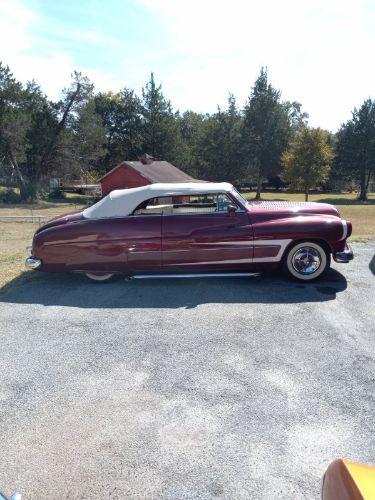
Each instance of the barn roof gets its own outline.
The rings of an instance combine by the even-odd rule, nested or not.
[[[166,182],[170,183],[175,182],[199,182],[167,161],[152,161],[148,163],[144,163],[141,161],[124,161],[99,179],[99,182],[111,174],[118,169],[127,166],[131,168],[147,179],[152,183],[157,183]]]

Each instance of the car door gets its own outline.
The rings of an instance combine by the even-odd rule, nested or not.
[[[62,242],[54,241],[54,245],[60,254],[63,252],[67,270],[90,272],[100,271],[128,273],[129,274],[151,270],[156,272],[160,271],[161,265],[161,214],[130,216],[85,221],[69,226],[69,245],[66,244],[66,237],[63,230],[59,232]]]
[[[127,218],[127,222],[124,234],[126,241],[126,256],[127,266],[130,273],[148,273],[159,272],[161,269],[161,226],[162,218],[161,214],[154,213],[150,214],[135,214]]]
[[[219,193],[212,195],[190,196],[190,200],[174,207],[173,213],[162,213],[162,266],[163,272],[199,272],[223,270],[242,270],[247,269],[252,260],[253,248],[253,233],[247,212],[225,193]],[[228,205],[235,205],[235,211],[228,212]]]

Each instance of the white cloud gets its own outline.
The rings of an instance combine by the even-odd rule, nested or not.
[[[41,19],[29,8],[18,0],[9,1],[5,0],[0,0],[0,61],[8,65],[15,76],[22,82],[34,79],[40,84],[44,92],[52,99],[57,99],[60,95],[62,89],[69,85],[71,73],[76,69],[87,75],[100,90],[114,90],[121,87],[120,82],[96,68],[78,66],[75,61],[73,55],[66,51],[46,48],[42,53],[35,54],[35,48],[38,42],[37,31]],[[82,42],[105,43],[114,43],[113,39],[89,32],[70,33],[71,38]]]
[[[245,0],[220,1],[208,0],[190,0],[186,3],[173,0],[141,0],[148,10],[162,22],[165,30],[169,33],[173,51],[179,56],[179,62],[168,72],[164,72],[162,76],[173,102],[181,108],[190,107],[213,111],[218,103],[223,104],[229,90],[239,97],[240,104],[244,102],[262,64],[268,66],[271,80],[283,93],[284,98],[301,101],[305,108],[310,114],[312,124],[334,129],[350,116],[350,111],[374,90],[375,68],[369,59],[375,48],[373,31],[374,11],[367,2],[360,0],[317,0],[311,1],[295,0],[262,2]]]
[[[155,27],[155,32],[145,33],[138,46],[126,31],[120,37],[112,36],[111,27],[80,31],[64,29],[64,23],[48,27],[61,41],[40,48],[42,39],[37,35],[48,28],[23,0],[0,0],[0,60],[8,64],[16,76],[23,81],[34,78],[51,98],[56,98],[63,87],[68,84],[72,70],[77,68],[89,76],[99,90],[116,90],[125,84],[139,88],[153,69],[158,80],[163,80],[165,93],[171,100],[175,108],[213,112],[218,104],[224,106],[229,90],[237,96],[239,104],[243,105],[262,64],[268,66],[272,83],[282,90],[283,99],[299,100],[309,114],[312,125],[335,129],[349,117],[352,109],[374,92],[375,68],[371,58],[375,50],[374,34],[375,10],[370,0],[270,0],[263,2],[252,0],[133,0],[144,6]],[[93,55],[99,46],[108,50],[108,58],[113,58],[106,71],[96,62],[86,65],[77,60],[79,49],[86,49]],[[155,38],[164,40],[159,51],[151,43]],[[126,77],[126,81],[120,81],[120,76]]]
[[[27,28],[32,24],[36,22],[36,17],[34,13],[17,2],[9,2],[5,0],[0,0],[0,20],[1,48],[1,53],[6,55],[25,50],[31,47],[29,36],[26,32]]]

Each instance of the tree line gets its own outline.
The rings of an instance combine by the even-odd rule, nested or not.
[[[357,182],[360,187],[359,198],[366,201],[369,184],[375,173],[375,101],[367,98],[359,109],[354,109],[352,116],[335,134],[308,125],[308,116],[299,102],[282,101],[280,91],[270,84],[266,68],[261,69],[243,109],[239,108],[233,95],[229,94],[226,109],[218,108],[214,114],[175,111],[152,75],[138,96],[133,89],[125,88],[117,92],[96,92],[92,83],[78,71],[73,74],[70,86],[64,89],[58,101],[49,100],[36,82],[32,81],[24,85],[16,79],[8,67],[0,63],[0,177],[12,179],[19,189],[22,200],[34,200],[48,177],[77,177],[82,172],[91,172],[100,176],[125,159],[133,160],[143,153],[148,153],[156,159],[167,160],[196,178],[214,181],[228,181],[239,187],[255,188],[257,199],[261,196],[262,187],[267,181],[278,187],[287,183],[293,188],[303,190],[307,199],[309,191],[338,179]]]

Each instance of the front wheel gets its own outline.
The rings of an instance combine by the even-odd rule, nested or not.
[[[111,273],[105,273],[100,274],[94,273],[85,273],[86,277],[87,277],[92,280],[97,281],[106,281],[110,279],[115,275]]]
[[[311,281],[323,276],[329,270],[330,264],[330,254],[319,244],[314,242],[305,241],[296,244],[289,248],[284,258],[283,267],[286,274],[295,279],[302,281]]]

